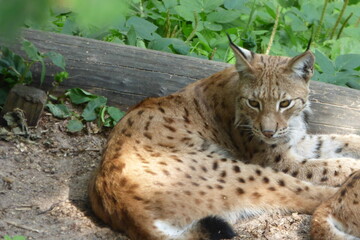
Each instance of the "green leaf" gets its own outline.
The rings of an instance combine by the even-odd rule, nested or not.
[[[154,4],[154,8],[159,12],[162,13],[166,13],[167,11],[167,10],[164,6],[163,1],[155,0],[151,0],[152,4]],[[160,15],[158,15],[155,13],[151,11],[152,15],[152,19],[158,19]]]
[[[135,16],[131,16],[127,21],[126,25],[129,27],[133,27],[137,34],[139,36],[144,39],[148,40],[152,40],[155,39],[155,32],[158,27],[152,23],[142,18]]]
[[[217,9],[220,5],[224,3],[224,0],[203,0],[203,8],[205,12],[210,12]]]
[[[53,115],[58,118],[64,119],[70,116],[71,116],[71,114],[67,106],[63,104],[56,104],[48,103],[46,106]]]
[[[42,57],[37,48],[30,42],[26,40],[24,40],[22,46],[22,50],[24,50],[29,58],[34,61],[38,61],[42,60]]]
[[[113,123],[113,121],[111,117],[108,117],[108,119],[107,117],[103,123],[103,126],[108,127],[112,127],[117,123]]]
[[[298,4],[298,1],[296,0],[277,0],[280,5],[285,8],[288,8]]]
[[[335,84],[337,85],[346,86],[347,82],[351,80],[355,80],[359,78],[358,77],[353,75],[353,73],[352,72],[344,71],[342,72],[337,72],[337,73],[334,79],[335,79]]]
[[[175,7],[177,4],[177,0],[163,0],[163,1],[165,8],[169,9]]]
[[[172,48],[173,49],[175,53],[179,53],[185,55],[190,51],[190,47],[185,44],[182,40],[173,38],[159,38],[161,39],[156,39],[150,42],[148,47],[151,49],[157,50],[161,51],[172,52]]]
[[[335,66],[337,70],[351,70],[356,68],[360,66],[360,54],[344,54],[346,55],[341,55],[336,58],[335,62]]]
[[[107,110],[108,113],[111,118],[116,122],[118,122],[125,114],[125,112],[124,112],[119,109],[115,107],[108,107]]]
[[[210,51],[212,50],[209,43],[207,39],[208,39],[208,38],[199,32],[197,32],[196,35],[201,43]]]
[[[207,21],[221,23],[227,23],[231,22],[240,17],[240,15],[238,11],[232,10],[228,10],[220,9],[220,10],[210,13],[207,17]]]
[[[307,1],[307,3],[301,5],[301,11],[299,11],[303,14],[301,15],[305,20],[306,21],[310,23],[314,23],[319,20],[319,13],[318,8],[320,5],[321,7],[323,3],[320,1]]]
[[[347,54],[360,54],[360,47],[359,49],[360,43],[360,34],[358,38],[354,37],[343,37],[339,39],[335,39],[326,41],[323,43],[330,46],[331,56],[336,59],[336,56]]]
[[[49,100],[54,101],[58,101],[59,98],[58,97],[51,94],[48,95],[49,99]]]
[[[274,9],[273,8],[273,4],[272,6],[271,2],[269,2],[264,5],[265,8],[267,13],[274,19],[276,18],[276,13]]]
[[[245,4],[250,1],[248,0],[225,0],[224,3],[224,7],[228,9],[233,10],[231,9],[241,10],[245,8],[248,8]]]
[[[316,58],[316,62],[319,66],[320,68],[323,73],[332,74],[336,71],[335,70],[333,62],[326,56],[323,53],[316,49],[315,54]]]
[[[16,68],[17,72],[21,74],[21,75],[25,75],[27,70],[27,68],[22,57],[21,57],[17,55],[15,55],[13,59],[15,70]]]
[[[287,32],[294,31],[307,31],[308,29],[306,25],[306,21],[305,23],[297,14],[293,12],[289,12],[286,17],[287,20],[286,21],[288,25],[287,25],[284,27],[289,29],[291,30]],[[297,41],[299,40],[298,38]],[[294,34],[293,32],[292,34]],[[296,45],[295,43],[294,45]]]
[[[65,71],[63,71],[55,74],[54,79],[57,83],[61,83],[62,82],[66,79],[68,79],[69,75],[69,73]]]
[[[190,49],[190,47],[185,44],[182,40],[176,39],[176,41],[173,41],[171,45],[170,46],[174,49],[175,53],[178,53],[182,55],[187,55],[189,53]]]
[[[66,65],[64,57],[60,53],[54,52],[50,51],[52,52],[48,52],[44,55],[47,57],[49,57],[53,64],[59,67],[63,70],[65,70],[65,67]]]
[[[140,39],[137,39],[136,46],[140,48],[146,49],[146,46],[144,40]]]
[[[178,15],[187,21],[195,22],[193,21],[195,21],[194,14],[196,12],[198,13],[198,11],[192,11],[190,10],[185,6],[179,5],[181,6],[178,6],[174,7],[175,10]]]
[[[316,71],[317,73],[316,75],[315,73],[313,79],[319,81],[328,83],[335,84],[336,80],[336,79],[334,75],[335,74],[321,73],[320,73]]]
[[[203,8],[203,0],[180,0],[180,6],[182,6],[186,8],[187,10],[193,14],[193,12],[198,12],[198,13],[202,12]]]
[[[357,41],[359,41],[359,39],[357,39],[360,35],[360,28],[355,24],[353,25],[351,25],[343,30],[343,35],[341,36],[347,36],[344,38],[352,40],[353,42],[356,38]],[[336,39],[336,41],[339,40],[341,41],[343,38],[339,38],[341,39]],[[357,50],[355,51],[360,51],[358,50]]]
[[[68,17],[67,17],[61,30],[61,33],[71,35],[75,35],[78,31],[79,33],[79,27],[74,18],[70,16]]]
[[[12,59],[14,54],[11,50],[10,52],[10,49],[6,47],[1,47],[0,49],[1,55],[2,53],[3,58]]]
[[[93,99],[99,97],[86,91],[82,89],[78,88],[74,88],[66,91],[66,95],[69,96],[70,99],[72,103],[76,104],[80,104],[88,102]]]
[[[102,96],[100,96],[88,102],[81,116],[87,121],[92,121],[96,119],[97,117],[96,110],[101,107],[106,105],[107,100],[108,99]]]
[[[351,80],[349,80],[346,84],[348,87],[360,90],[360,81],[357,81],[353,79]]]
[[[204,26],[207,30],[208,29],[212,31],[221,31],[223,29],[222,25],[213,23],[211,22],[206,21],[204,22]]]
[[[81,131],[84,127],[84,126],[80,120],[70,120],[67,124],[67,128],[69,132],[73,132],[72,133]]]
[[[133,26],[131,26],[128,31],[127,34],[127,44],[129,45],[136,46],[137,40],[137,35],[135,30]]]
[[[0,66],[7,68],[8,67],[11,65],[9,61],[6,59],[0,59]]]

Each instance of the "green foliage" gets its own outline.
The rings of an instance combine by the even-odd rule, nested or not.
[[[7,235],[5,235],[4,238],[4,240],[26,240],[26,237],[22,236],[15,236],[11,237]]]
[[[70,111],[66,105],[62,104],[56,104],[48,103],[46,106],[53,115],[58,118],[65,119],[71,116],[72,115]]]
[[[305,0],[164,0],[110,0],[106,1],[96,0],[63,0],[62,5],[54,3],[51,7],[51,11],[43,10],[51,15],[46,22],[41,25],[30,21],[25,22],[28,27],[103,40],[116,43],[129,45],[226,62],[234,63],[233,53],[229,49],[226,31],[236,44],[258,53],[265,53],[266,49],[270,48],[270,54],[292,56],[303,52],[311,38],[313,39],[312,50],[320,52],[329,59],[336,68],[335,73],[328,73],[320,68],[320,62],[317,66],[318,71],[316,79],[337,84],[353,86],[340,79],[333,79],[346,77],[339,69],[335,59],[343,54],[346,58],[351,54],[360,55],[360,30],[359,26],[360,12],[360,1],[325,0],[321,1]],[[357,67],[351,68],[344,66],[350,77],[348,81],[360,84],[360,80]],[[270,41],[276,18],[279,23],[274,35],[274,40]]]
[[[89,122],[96,121],[99,127],[112,127],[126,114],[117,108],[108,106],[107,105],[107,98],[100,96],[95,95],[88,92],[82,89],[78,88],[74,88],[66,91],[65,96],[59,102],[69,99],[72,104],[76,105],[80,105],[83,109],[81,114],[79,114],[75,111],[70,110],[65,104],[61,103],[53,104],[54,103],[49,103],[46,105],[48,109],[55,117],[63,119],[70,119],[67,124],[68,131],[73,133],[81,131],[84,127],[85,122]]]
[[[85,121],[92,121],[96,119],[97,117],[97,113],[101,112],[101,109],[105,107],[107,100],[108,99],[102,96],[99,96],[89,101],[84,109],[84,110],[81,116],[82,116]]]
[[[84,127],[83,123],[80,120],[76,119],[72,119],[74,120],[69,120],[68,124],[67,125],[68,131],[72,133],[78,132],[82,130]]]
[[[32,81],[32,75],[30,69],[31,64],[18,55],[15,54],[7,48],[1,46],[0,51],[0,78],[3,80],[0,82],[0,86],[3,91],[8,92],[9,89],[17,83],[27,84]],[[5,100],[4,98],[0,98],[0,104],[3,104]]]
[[[26,40],[23,40],[22,45],[22,49],[26,54],[27,58],[23,58],[5,47],[0,47],[0,106],[4,104],[8,93],[11,88],[16,84],[28,84],[32,83],[33,79],[32,74],[30,70],[32,65],[36,63],[40,63],[42,67],[40,81],[40,83],[43,83],[45,76],[46,71],[45,60],[47,57],[55,65],[59,67],[62,71],[56,74],[54,78],[55,82],[54,84],[57,85],[67,78],[68,78],[68,74],[65,69],[66,66],[64,58],[61,54],[53,52],[42,53],[30,42]]]
[[[341,55],[336,58],[335,61],[332,61],[320,51],[316,49],[315,54],[317,61],[318,72],[316,70],[313,80],[321,81],[343,86],[347,86],[359,89],[360,85],[359,78],[360,80],[360,72],[357,70],[360,70],[360,54],[351,54]]]
[[[15,84],[29,84],[33,81],[30,69],[34,63],[41,63],[42,67],[41,76],[41,84],[45,76],[45,58],[50,59],[53,64],[59,67],[62,71],[56,74],[54,78],[53,87],[57,86],[63,81],[68,78],[68,72],[64,71],[66,66],[64,57],[60,54],[55,52],[40,53],[36,47],[30,41],[23,40],[22,50],[27,54],[27,59],[24,59],[7,48],[3,47],[0,48],[0,80],[5,80],[0,82],[0,106],[4,104],[9,91]],[[97,120],[98,126],[112,127],[123,117],[125,113],[114,107],[106,106],[107,98],[95,95],[78,88],[74,88],[66,91],[64,98],[68,98],[73,105],[86,105],[80,115],[71,110],[63,103],[63,99],[50,95],[49,96],[52,101],[61,103],[55,103],[49,102],[46,106],[49,111],[56,117],[62,119],[70,119],[67,124],[67,128],[69,132],[76,132],[81,131],[84,127],[83,123]]]

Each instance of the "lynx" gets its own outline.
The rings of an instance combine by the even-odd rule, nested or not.
[[[351,211],[359,211],[357,198],[360,193],[359,173],[354,174],[343,187],[338,188],[353,173],[360,169],[360,135],[312,135],[306,133],[306,120],[310,112],[309,91],[309,81],[313,73],[314,56],[309,50],[294,58],[256,54],[229,42],[237,61],[234,66],[191,84],[178,92],[164,97],[147,99],[132,108],[113,130],[105,147],[100,165],[89,185],[89,193],[92,209],[99,218],[114,229],[125,233],[133,240],[193,240],[208,239],[215,240],[232,238],[236,235],[230,224],[246,216],[274,210],[293,211],[310,214],[314,213],[312,239],[355,239],[360,236],[360,218]],[[342,209],[346,209],[347,219],[343,216]]]

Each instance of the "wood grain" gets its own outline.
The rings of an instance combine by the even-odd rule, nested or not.
[[[108,97],[110,103],[119,106],[124,109],[148,97],[154,97],[166,95],[174,92],[192,82],[210,75],[228,66],[228,64],[144,49],[128,46],[109,43],[90,39],[31,30],[23,30],[23,36],[37,46],[41,52],[54,51],[61,53],[66,58],[67,70],[70,74],[71,78],[65,81],[57,91],[62,91],[69,88],[80,87],[94,93]],[[360,91],[336,86],[320,82],[311,82],[311,98],[314,113],[310,119],[309,128],[311,132],[322,133],[355,133],[360,134]],[[60,70],[56,67],[47,62],[46,82],[41,86],[46,89],[50,87],[55,72]],[[35,76],[39,76],[40,68],[35,66]]]

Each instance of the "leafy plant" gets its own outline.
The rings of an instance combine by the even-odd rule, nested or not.
[[[55,86],[61,82],[69,76],[65,69],[66,64],[64,58],[61,54],[54,52],[41,53],[32,43],[24,39],[22,43],[22,48],[25,53],[27,57],[26,59],[16,54],[6,47],[0,47],[0,79],[3,81],[0,81],[0,105],[3,105],[10,89],[16,84],[28,84],[32,83],[33,79],[31,68],[35,63],[40,63],[42,66],[41,74],[40,83],[43,83],[45,76],[46,69],[45,62],[46,58],[50,59],[53,64],[59,67],[62,71],[56,74],[54,78],[55,82]]]
[[[66,91],[63,98],[58,98],[49,94],[50,100],[61,103],[55,103],[49,102],[46,106],[55,117],[63,119],[68,119],[67,128],[69,132],[77,132],[83,130],[85,122],[91,122],[96,120],[99,127],[113,127],[122,117],[125,113],[114,107],[106,106],[107,98],[95,95],[78,88],[74,88]],[[22,48],[26,54],[28,59],[25,59],[2,46],[0,54],[0,79],[4,79],[0,84],[0,105],[4,104],[6,98],[9,90],[16,84],[30,84],[33,80],[31,66],[35,63],[41,63],[42,67],[40,83],[43,83],[46,70],[45,59],[49,58],[53,64],[59,67],[62,71],[56,74],[54,78],[53,87],[58,86],[63,80],[68,78],[68,74],[65,70],[65,61],[62,55],[54,52],[40,53],[36,47],[31,42],[24,40]],[[74,111],[70,110],[63,102],[64,98],[69,99],[72,104],[85,106],[82,113],[78,114]]]
[[[53,18],[58,20],[48,23],[57,26],[57,32],[94,38],[102,40],[157,50],[233,63],[234,61],[233,55],[228,46],[228,42],[225,33],[229,33],[236,44],[257,52],[293,56],[303,51],[312,37],[313,41],[312,50],[321,52],[330,59],[335,59],[343,54],[345,59],[350,54],[360,54],[360,37],[359,22],[360,14],[357,10],[360,6],[360,2],[354,1],[326,0],[322,1],[302,0],[289,1],[283,0],[175,0],[129,0],[125,11],[118,15],[118,19],[114,22],[100,28],[95,22],[85,25],[81,24],[78,15],[86,14],[84,12],[72,7],[64,8],[54,6],[54,13]],[[319,71],[316,79],[345,86],[344,80],[337,79],[345,76],[342,70],[337,74],[328,79],[329,75],[318,67]],[[351,82],[359,83],[360,79],[355,71],[359,71],[356,67],[351,70]],[[332,64],[336,64],[336,59]]]
[[[349,86],[360,90],[360,72],[357,70],[360,70],[360,54],[351,54],[341,55],[336,58],[335,61],[332,61],[320,51],[316,49],[315,54],[317,62],[318,71],[315,72],[314,80],[330,83],[343,86]]]
[[[303,0],[183,0],[110,0],[104,3],[99,0],[88,1],[84,0],[62,1],[60,5],[55,1],[51,6],[48,21],[42,24],[31,21],[26,22],[27,27],[103,40],[116,43],[123,44],[226,62],[234,63],[234,57],[228,46],[226,33],[229,33],[234,42],[238,45],[259,53],[293,56],[302,52],[307,46],[309,39],[313,39],[312,50],[321,52],[335,64],[338,56],[350,54],[360,54],[360,16],[360,1],[325,0],[321,1]],[[328,79],[326,73],[320,80],[343,85],[343,80]],[[351,74],[352,78],[348,82],[360,82],[356,74]],[[319,67],[318,75],[325,74]],[[45,12],[49,12],[47,8],[43,8]],[[335,78],[343,76],[336,74]],[[352,71],[359,71],[356,67]]]
[[[100,96],[95,95],[88,92],[82,89],[78,88],[74,88],[66,91],[64,97],[59,101],[69,100],[72,104],[84,106],[81,115],[75,111],[70,110],[65,104],[61,103],[56,104],[50,103],[46,105],[49,110],[55,117],[63,119],[69,119],[67,124],[67,128],[69,132],[78,132],[82,130],[86,122],[91,122],[96,121],[99,127],[112,127],[123,117],[125,113],[115,107],[107,106],[107,98]]]
[[[31,65],[32,65],[37,62],[41,63],[42,67],[40,81],[42,84],[45,78],[46,68],[45,63],[45,59],[48,58],[52,61],[53,64],[57,66],[64,71],[65,71],[65,66],[66,66],[64,57],[60,54],[55,52],[49,51],[51,52],[43,53],[39,52],[37,48],[30,42],[26,40],[24,40],[22,45],[22,49],[26,52],[28,59],[29,57],[28,63],[29,67],[28,70],[30,69]],[[63,73],[63,72],[59,73],[54,77],[60,78],[58,77],[64,74]]]

